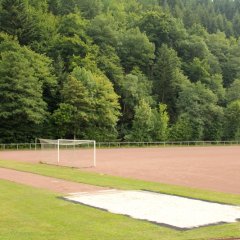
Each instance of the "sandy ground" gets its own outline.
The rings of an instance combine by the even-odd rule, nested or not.
[[[92,159],[92,152],[88,150],[67,151],[61,150],[60,164],[65,165],[78,167],[86,171],[102,173],[112,175],[132,178],[178,185],[211,190],[222,192],[240,194],[240,146],[220,146],[216,147],[182,147],[148,148],[102,149],[97,149],[97,168],[90,167],[92,163],[89,159]],[[44,152],[34,151],[12,151],[0,152],[0,159],[24,161],[29,162],[37,162],[47,160],[49,162],[56,164],[56,160],[57,152],[53,150]],[[81,168],[84,166],[88,168]]]
[[[27,185],[38,188],[47,189],[58,193],[65,194],[73,193],[78,192],[92,192],[101,190],[105,190],[106,188],[99,187],[90,185],[72,182],[54,178],[42,176],[40,175],[17,171],[8,169],[0,168],[0,179],[2,179]]]

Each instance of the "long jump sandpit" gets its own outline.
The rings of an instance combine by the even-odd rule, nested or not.
[[[141,148],[97,149],[97,166],[94,168],[81,168],[81,170],[131,178],[171,184],[191,187],[229,193],[240,194],[240,146],[211,146],[205,147],[181,147]],[[9,160],[13,160],[37,163],[44,160],[38,151],[0,151],[0,159]],[[65,157],[60,162],[61,165],[79,167],[79,164],[84,156],[84,152],[89,150],[81,150],[78,155],[75,151],[74,155],[69,151]],[[50,153],[48,151],[48,155],[53,154],[56,160],[56,152]]]

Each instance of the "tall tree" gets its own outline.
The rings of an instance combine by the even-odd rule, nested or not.
[[[72,76],[69,76],[63,87],[61,94],[62,94],[62,102],[59,106],[59,108],[55,111],[53,115],[53,119],[57,127],[57,132],[61,135],[57,137],[63,137],[67,136],[75,138],[80,136],[81,133],[93,116],[90,114],[93,110],[92,106],[93,104],[91,100],[92,99],[88,99],[88,90],[84,87],[83,83]]]
[[[37,51],[40,52],[46,51],[51,43],[56,34],[56,23],[55,19],[52,15],[47,13],[47,7],[46,3],[38,5],[39,4],[34,4],[31,6],[28,0],[3,0],[1,4],[0,17],[0,30],[4,32],[17,37],[21,45],[31,45],[32,48]]]
[[[240,140],[240,100],[235,100],[228,104],[228,105],[225,112],[225,138],[228,140]]]
[[[223,63],[223,70],[224,84],[227,88],[236,78],[240,78],[240,68],[239,64],[240,60],[240,48],[239,44],[240,43],[234,42],[229,51],[227,55],[227,59],[225,63]]]
[[[188,113],[183,113],[179,115],[177,121],[171,126],[169,135],[169,139],[173,141],[191,141],[193,138],[193,130],[191,119]]]
[[[148,73],[150,70],[153,63],[154,55],[154,51],[155,49],[153,44],[149,41],[148,37],[137,28],[135,29],[131,29],[123,33],[121,37],[117,47],[119,56],[126,73],[129,73],[135,67],[139,67],[144,73]]]
[[[116,126],[118,119],[120,115],[120,106],[118,102],[118,96],[115,92],[112,84],[107,77],[102,74],[96,73],[92,73],[84,69],[79,68],[75,68],[72,74],[75,77],[84,84],[84,85],[89,91],[89,99],[92,99],[93,103],[93,120],[88,126],[86,130],[86,136],[101,140],[111,139],[115,139],[117,134],[116,130]]]
[[[181,88],[181,85],[185,85],[186,77],[182,73],[180,68],[181,66],[181,60],[179,59],[175,50],[167,47],[164,43],[161,48],[158,50],[156,63],[155,63],[153,68],[154,84],[154,92],[157,96],[158,102],[164,103],[168,105],[169,113],[172,118],[175,112],[175,107],[176,99]]]
[[[115,18],[111,15],[101,14],[92,19],[88,27],[87,31],[94,41],[94,42],[100,46],[104,46],[108,45],[112,46],[116,46],[118,39],[118,35],[117,31],[118,27],[116,23]]]
[[[60,56],[64,63],[64,71],[70,72],[77,66],[81,66],[89,64],[91,60],[95,66],[96,64],[94,60],[93,62],[91,58],[93,54],[95,58],[97,50],[99,49],[91,44],[92,40],[90,38],[86,33],[86,29],[87,21],[77,14],[70,13],[70,14],[63,16],[60,21],[59,26],[59,32],[60,36],[54,41],[54,45],[51,49],[49,54],[52,58],[56,59]]]
[[[78,1],[78,5],[81,10],[84,17],[88,19],[91,19],[100,14],[102,9],[102,1],[100,0],[80,0],[82,1]]]
[[[153,105],[154,101],[152,95],[152,81],[148,80],[146,76],[137,70],[135,68],[135,70],[125,76],[120,83],[120,93],[122,97],[122,108],[123,116],[122,121],[129,124],[133,118],[134,114],[135,108],[142,100],[146,101],[148,104]]]
[[[141,30],[141,31],[146,32],[147,35],[151,42],[155,44],[156,48],[159,48],[163,43],[167,44],[171,47],[177,46],[176,45],[176,43],[182,39],[186,38],[186,31],[183,26],[181,22],[171,16],[168,13],[164,12],[160,9],[157,10],[159,11],[148,11],[143,13],[141,20],[140,18],[139,23],[138,25]]]
[[[146,141],[152,141],[152,137],[151,134],[154,128],[154,126],[153,115],[152,110],[148,103],[143,100],[139,102],[139,104],[135,109],[135,114],[132,126],[132,128],[129,134],[125,136],[125,138],[126,140],[143,142]]]
[[[31,23],[29,20],[28,4],[28,0],[3,0],[1,4],[0,25],[0,29],[6,33],[7,33],[11,35],[17,36],[20,41],[20,43],[25,43],[29,40],[27,39],[34,37],[36,33],[34,31],[34,27],[30,26],[34,24],[34,22]]]
[[[227,100],[230,104],[231,101],[240,100],[240,79],[235,79],[235,80],[230,86],[227,90]]]
[[[192,33],[189,37],[178,42],[178,43],[177,47],[176,47],[180,57],[182,58],[184,62],[191,62],[195,59],[193,58],[198,58],[201,60],[205,58],[209,55],[209,51],[208,47],[205,42],[203,37],[202,36],[192,35]]]
[[[107,76],[112,83],[114,83],[114,87],[117,93],[119,93],[119,87],[120,83],[124,76],[123,75],[123,69],[121,64],[120,59],[116,52],[116,49],[113,47],[109,46],[105,46],[100,49],[99,50],[97,59],[97,65],[100,70]]]
[[[54,81],[54,76],[51,76],[50,70],[48,68],[48,59],[39,55],[24,47],[20,47],[17,42],[13,41],[9,37],[1,35],[0,40],[0,53],[1,51],[0,60],[0,97],[1,101],[0,110],[0,125],[1,139],[6,142],[25,141],[31,141],[39,133],[42,123],[47,119],[47,104],[44,100],[44,90],[45,80],[48,78]],[[41,76],[41,71],[45,72],[45,76]],[[39,71],[36,69],[42,69]]]
[[[169,116],[167,110],[167,105],[165,104],[159,104],[158,109],[154,109],[153,114],[154,128],[152,133],[152,137],[154,141],[167,141],[169,136]]]
[[[218,99],[216,95],[210,90],[205,87],[206,86],[199,82],[195,83],[186,84],[183,89],[180,93],[178,101],[178,110],[180,115],[185,114],[190,123],[192,129],[192,133],[191,140],[205,140],[220,139],[222,135],[223,113],[222,108],[217,105],[217,101]],[[216,121],[213,119],[219,119]]]

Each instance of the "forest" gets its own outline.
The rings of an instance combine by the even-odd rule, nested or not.
[[[200,141],[240,140],[240,1],[236,0],[50,0],[0,0],[0,143],[31,142],[36,138],[62,138],[93,139],[101,141]]]

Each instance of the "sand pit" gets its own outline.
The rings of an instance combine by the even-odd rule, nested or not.
[[[92,193],[78,194],[73,194],[75,195],[65,197],[65,199],[78,203],[87,205],[109,211],[111,213],[127,215],[133,218],[148,221],[183,230],[209,225],[213,225],[223,223],[227,223],[236,222],[240,217],[240,207],[215,203],[175,196],[144,191],[131,191],[109,190],[107,191],[101,191]]]

